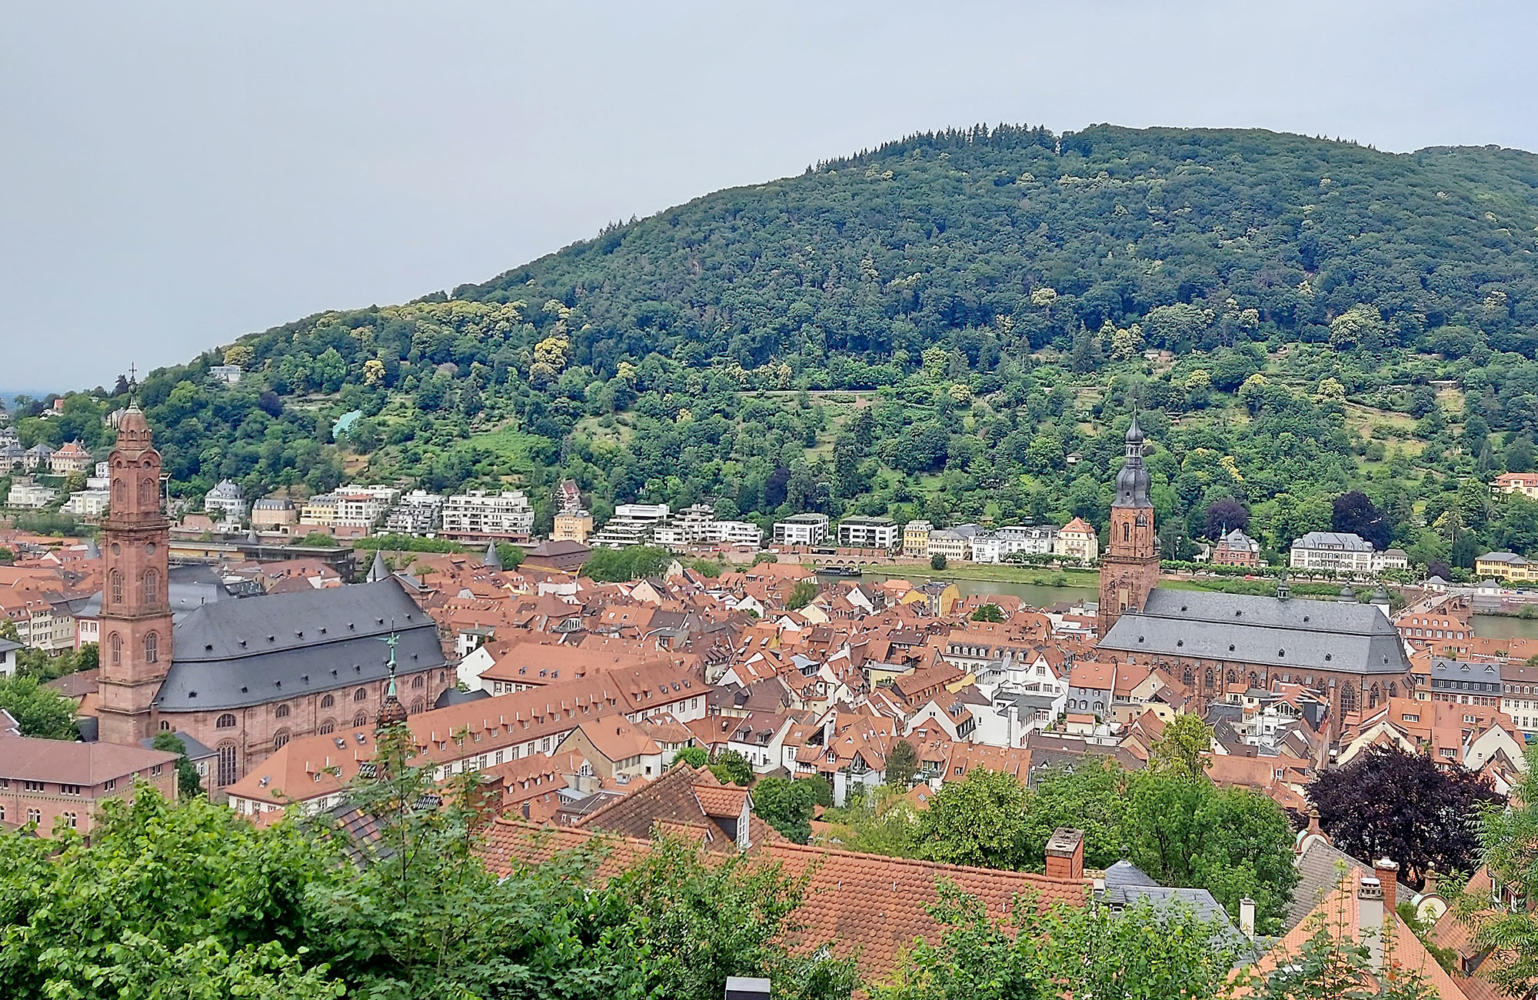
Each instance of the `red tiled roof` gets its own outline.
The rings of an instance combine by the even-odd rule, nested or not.
[[[827,945],[838,955],[856,957],[863,975],[870,981],[884,981],[895,969],[901,954],[920,938],[936,943],[944,931],[926,909],[937,900],[936,885],[943,880],[980,899],[992,919],[1006,919],[1019,898],[1042,908],[1058,903],[1081,906],[1089,902],[1090,880],[1060,880],[1037,874],[956,866],[774,841],[764,845],[754,857],[779,864],[787,876],[808,878],[806,896],[794,919],[800,928],[789,942],[791,948],[803,951]],[[591,852],[600,882],[637,863],[651,847],[647,840],[596,836],[588,831],[568,828],[544,830],[501,818],[491,825],[482,851],[489,867],[500,874],[572,851]]]

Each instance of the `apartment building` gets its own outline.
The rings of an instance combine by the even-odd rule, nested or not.
[[[849,548],[892,549],[898,545],[899,531],[897,525],[888,517],[851,516],[843,519],[839,524],[837,536],[839,546]]]
[[[826,542],[829,536],[830,519],[824,514],[805,513],[793,515],[773,525],[773,539],[776,545],[797,546],[814,546]]]
[[[441,517],[441,532],[445,537],[503,540],[517,542],[528,541],[532,533],[534,512],[525,493],[520,490],[505,491],[498,493],[478,490],[448,496],[443,506]]]
[[[384,529],[387,533],[423,536],[433,533],[439,527],[445,502],[445,496],[417,489],[401,496],[385,516]]]
[[[561,511],[555,515],[551,541],[570,541],[585,544],[594,531],[594,521],[592,513],[585,509],[578,508]]]

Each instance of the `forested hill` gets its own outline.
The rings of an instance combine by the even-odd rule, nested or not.
[[[191,364],[152,373],[142,389],[178,487],[195,492],[228,475],[258,494],[283,486],[322,490],[345,478],[409,477],[430,488],[519,483],[541,501],[559,476],[575,476],[598,509],[635,497],[681,504],[704,498],[747,514],[806,509],[924,515],[941,521],[1105,516],[1127,394],[1133,389],[1149,413],[1156,501],[1178,551],[1216,498],[1233,497],[1255,514],[1253,533],[1275,546],[1299,529],[1328,526],[1331,495],[1362,486],[1385,513],[1394,537],[1424,561],[1453,557],[1453,545],[1513,544],[1503,515],[1455,494],[1461,478],[1530,465],[1538,402],[1538,156],[1493,148],[1434,148],[1407,155],[1265,131],[1093,128],[1059,136],[1041,128],[999,127],[921,134],[769,184],[723,191],[599,235],[484,282],[398,306],[327,313],[244,338]],[[70,399],[65,420],[19,422],[25,438],[101,440],[84,396]],[[247,369],[240,386],[214,384],[206,370],[224,357]],[[333,445],[333,421],[353,409],[363,414]]]

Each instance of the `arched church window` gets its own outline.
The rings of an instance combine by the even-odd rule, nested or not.
[[[1205,670],[1204,679],[1205,687],[1211,689],[1214,685],[1215,680],[1213,671],[1210,667]]]
[[[138,502],[141,507],[147,507],[154,502],[156,486],[152,479],[148,478],[141,478],[138,488]]]
[[[123,601],[123,581],[121,572],[115,569],[109,575],[109,589],[111,596],[111,600],[115,603],[119,603]]]
[[[158,662],[158,634],[152,631],[145,636],[145,654],[146,662],[150,663],[154,663]]]
[[[413,678],[411,687],[414,689],[421,689],[425,686],[424,679],[424,675],[418,674]]]
[[[1123,533],[1123,541],[1130,541],[1130,524],[1124,522],[1122,523]]]
[[[286,730],[280,730],[273,736],[273,748],[275,751],[280,749],[288,743],[290,738],[290,733]]]
[[[355,702],[362,702],[366,700],[367,696],[367,688],[360,688],[355,691],[353,698]]]
[[[1183,672],[1183,683],[1188,687],[1194,685],[1195,681],[1194,675],[1192,670],[1190,667],[1186,667]]]
[[[323,735],[333,733],[335,729],[335,722],[331,719],[327,719],[322,722],[318,728],[318,732]]]
[[[416,698],[411,702],[410,713],[414,715],[419,714],[423,711],[424,703],[421,698]]]
[[[232,743],[224,743],[217,748],[218,762],[217,784],[221,787],[232,783],[236,780],[237,754],[236,746]]]
[[[143,599],[147,603],[157,603],[160,598],[160,576],[157,569],[152,568],[145,571],[142,580]]]
[[[280,704],[275,711],[275,717],[280,718],[287,718],[290,714],[290,706],[286,704]]]
[[[320,707],[324,709],[333,707],[335,703],[334,697],[330,694],[326,694],[320,701]]]
[[[367,712],[360,711],[354,716],[353,723],[353,727],[360,727],[366,725],[368,720]]]
[[[236,717],[230,713],[226,713],[219,716],[216,721],[216,729],[234,728],[236,725]]]
[[[122,653],[122,639],[120,633],[114,632],[110,634],[108,642],[110,662],[114,665],[121,665]]]

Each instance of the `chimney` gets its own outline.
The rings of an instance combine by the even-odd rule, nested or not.
[[[1082,831],[1064,827],[1056,828],[1046,844],[1046,877],[1062,881],[1077,881],[1083,879],[1083,841],[1084,835]]]
[[[1309,812],[1309,820],[1307,826],[1297,839],[1296,849],[1298,853],[1302,853],[1305,844],[1310,837],[1317,837],[1323,840],[1327,845],[1331,844],[1331,840],[1322,830],[1320,825],[1319,812],[1316,807],[1310,807]]]
[[[1428,867],[1424,876],[1424,886],[1422,894],[1426,896],[1437,895],[1438,889],[1438,878],[1436,870],[1432,867]]]
[[[1384,943],[1384,920],[1383,889],[1377,876],[1362,876],[1358,891],[1358,929],[1360,942],[1367,947],[1371,966],[1374,971],[1382,972],[1383,967]]]
[[[770,980],[766,978],[736,977],[727,977],[724,994],[724,1000],[768,1000],[770,993]]]
[[[1242,933],[1247,937],[1253,939],[1255,935],[1255,923],[1256,905],[1253,899],[1246,897],[1240,900],[1240,913],[1239,926]]]
[[[1387,917],[1391,922],[1396,912],[1397,898],[1397,880],[1400,867],[1397,863],[1385,857],[1374,862],[1375,873],[1381,887],[1384,909]]]

